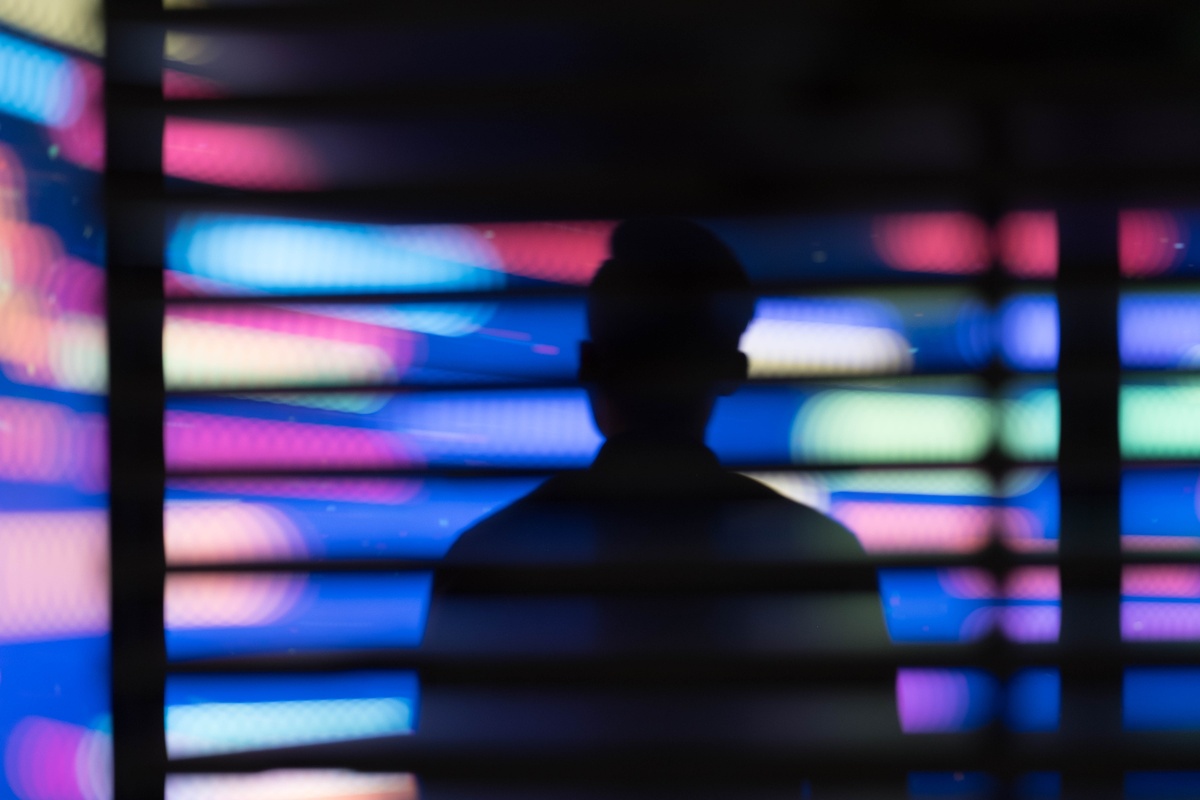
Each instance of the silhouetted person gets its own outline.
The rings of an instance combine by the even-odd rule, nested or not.
[[[465,532],[449,551],[448,562],[541,561],[563,557],[616,558],[668,548],[681,559],[752,556],[766,546],[781,555],[844,558],[862,554],[856,539],[847,529],[815,511],[787,499],[753,479],[723,469],[705,443],[705,433],[718,397],[734,392],[747,377],[747,359],[738,344],[755,311],[748,279],[733,253],[709,231],[685,220],[626,221],[613,232],[610,257],[597,272],[588,294],[589,340],[581,342],[579,379],[588,391],[594,421],[606,440],[589,470],[558,475],[518,502]],[[547,516],[565,511],[578,525],[547,527]],[[730,514],[760,523],[748,529],[733,529]]]
[[[426,636],[426,650],[460,657],[594,660],[602,664],[625,658],[638,670],[661,666],[659,674],[573,687],[568,691],[538,684],[455,700],[427,694],[419,734],[524,743],[533,750],[599,752],[624,747],[647,753],[644,771],[631,774],[629,790],[655,783],[662,791],[616,793],[622,797],[709,797],[672,781],[708,767],[704,752],[787,747],[820,749],[832,730],[852,739],[858,731],[828,724],[841,707],[817,688],[704,687],[713,676],[697,673],[701,666],[727,657],[812,655],[887,643],[877,597],[869,590],[819,602],[801,592],[717,591],[702,582],[735,565],[841,562],[862,557],[856,538],[842,526],[751,479],[725,470],[705,444],[705,432],[718,397],[732,393],[747,377],[747,357],[737,347],[755,309],[747,277],[731,251],[706,229],[682,220],[626,221],[613,232],[610,257],[598,271],[588,293],[588,340],[580,345],[580,376],[605,443],[589,469],[558,474],[527,496],[463,533],[447,555],[449,578],[440,573]],[[553,591],[531,594],[515,584],[462,589],[462,567],[558,567],[589,581],[587,569],[609,569],[606,586],[564,584]],[[853,722],[867,735],[898,736],[889,678],[873,689],[874,707],[854,700]],[[711,796],[775,797],[722,788]],[[702,585],[671,582],[685,572]],[[796,785],[779,796],[804,797]],[[632,570],[626,587],[621,567]]]

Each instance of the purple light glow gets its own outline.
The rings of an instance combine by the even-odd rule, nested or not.
[[[962,671],[930,669],[899,669],[896,678],[896,697],[901,729],[905,734],[940,733],[961,730],[968,715],[970,704],[970,690],[967,676]]]
[[[109,770],[111,739],[106,733],[42,717],[25,717],[12,729],[5,751],[5,770],[10,786],[22,800],[108,800],[112,792]]]

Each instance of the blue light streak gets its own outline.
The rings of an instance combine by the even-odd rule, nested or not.
[[[59,126],[69,124],[80,111],[82,84],[77,78],[70,58],[57,52],[0,32],[0,112],[42,125]]]

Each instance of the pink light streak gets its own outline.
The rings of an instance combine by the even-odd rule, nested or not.
[[[100,510],[0,513],[0,643],[29,642],[102,635],[107,632],[109,619],[108,576],[108,526],[106,512]]]
[[[1190,536],[1172,536],[1132,535],[1124,534],[1121,540],[1122,550],[1126,552],[1182,552],[1200,548],[1200,540]]]
[[[833,501],[830,514],[850,529],[868,553],[910,552],[925,551],[963,553],[976,551],[987,545],[992,527],[992,509],[985,506],[940,505],[919,503],[852,501]]]
[[[1010,274],[1021,278],[1034,279],[1055,277],[1058,269],[1058,228],[1056,214],[1052,211],[1018,211],[1006,215],[999,221],[994,232],[994,245],[999,260]]]
[[[1122,275],[1128,277],[1145,278],[1169,272],[1183,257],[1186,252],[1186,229],[1166,210],[1121,210],[1118,219],[1118,255]]]
[[[167,411],[165,422],[165,443],[166,461],[169,469],[203,469],[226,468],[265,469],[274,468],[385,468],[415,464],[418,457],[400,435],[387,431],[337,426],[254,419],[185,411]]]
[[[164,513],[164,537],[167,561],[170,565],[217,563],[236,563],[299,560],[307,555],[304,538],[286,514],[269,505],[217,500],[175,500],[167,502]]]
[[[1122,571],[1122,594],[1126,596],[1186,599],[1200,599],[1200,567],[1190,566],[1125,566]]]
[[[900,271],[949,274],[972,274],[984,270],[990,261],[989,232],[983,221],[972,215],[960,212],[882,214],[873,220],[872,231],[876,253],[888,266]]]
[[[83,491],[96,492],[105,489],[107,474],[107,453],[106,420],[103,414],[78,413],[57,404],[0,396],[0,479],[43,484],[72,484]]]
[[[326,183],[318,154],[300,135],[286,129],[173,117],[168,117],[164,128],[163,151],[164,174],[197,182],[250,190],[301,191],[318,189]]]
[[[486,239],[498,257],[500,269],[506,273],[562,283],[584,285],[589,283],[602,262],[609,257],[608,239],[616,223],[604,221],[571,222],[507,223],[471,226]]]
[[[224,97],[227,93],[221,84],[213,80],[174,69],[163,69],[162,74],[162,90],[164,99],[208,99]]]
[[[164,593],[164,614],[166,627],[171,630],[225,627],[253,627],[273,623],[288,615],[303,596],[308,581],[305,575],[271,574],[217,574],[186,573],[167,575]]]
[[[949,670],[905,668],[897,670],[896,685],[896,700],[901,729],[906,734],[921,734],[959,731],[965,722],[969,708],[970,697],[967,677],[960,672]]]
[[[421,493],[423,482],[418,480],[379,478],[267,478],[206,479],[173,479],[169,486],[180,489],[217,494],[246,495],[398,505],[409,502]]]
[[[1010,600],[1033,600],[1056,601],[1060,600],[1060,575],[1057,567],[1042,567],[1024,567],[1012,570],[1007,577],[1004,586],[1004,596]]]
[[[10,734],[5,751],[5,770],[9,785],[22,800],[109,800],[112,794],[111,775],[111,738],[105,733],[43,717],[29,716],[19,721]]]

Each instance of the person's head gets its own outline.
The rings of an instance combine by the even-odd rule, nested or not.
[[[702,439],[717,396],[733,392],[746,376],[747,362],[737,345],[753,314],[754,304],[745,272],[731,251],[707,229],[679,218],[623,221],[611,235],[611,256],[597,272],[588,292],[588,340],[580,345],[580,380],[588,389],[597,426],[604,435],[637,434],[652,437]]]

